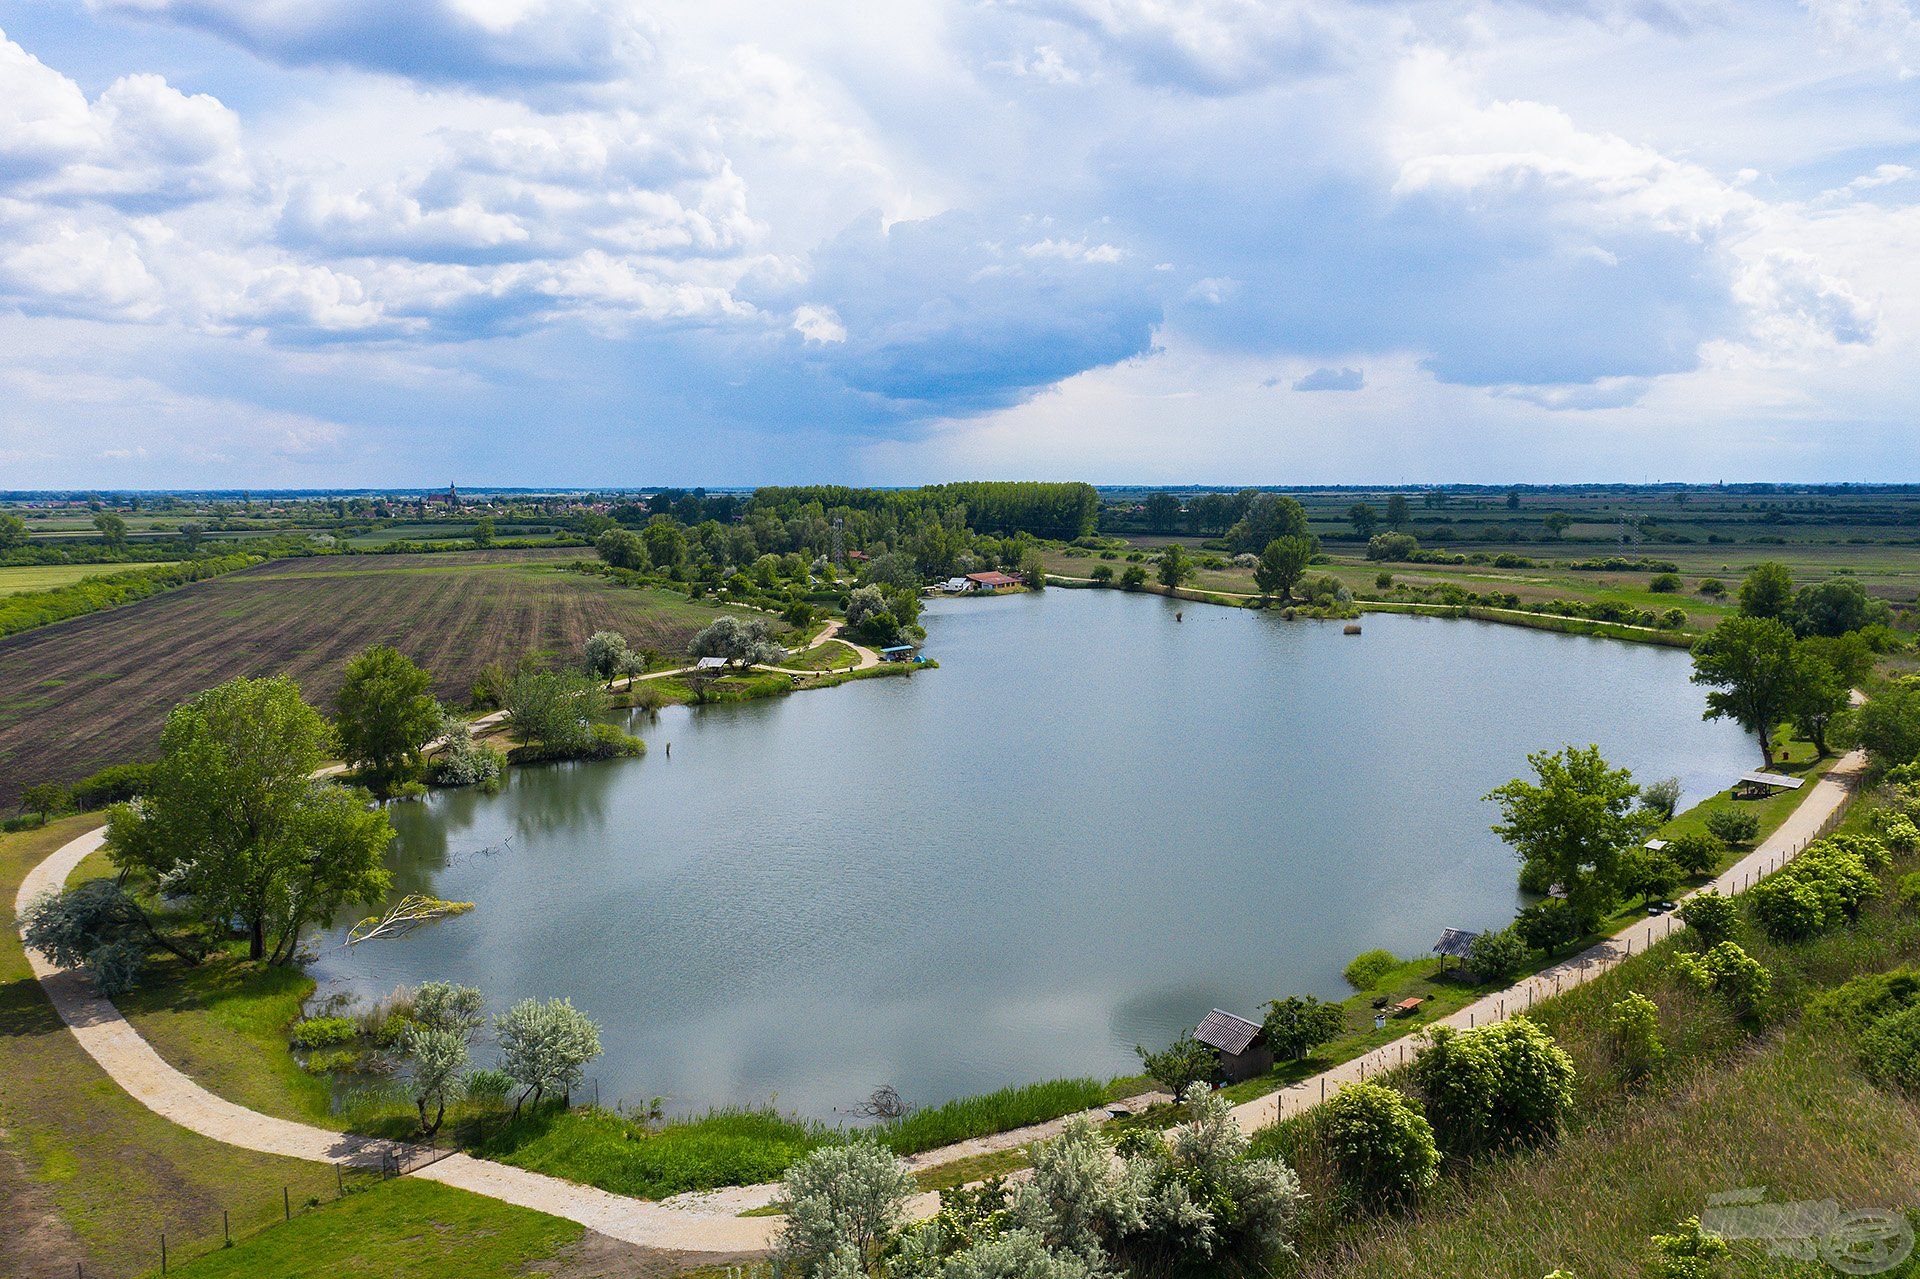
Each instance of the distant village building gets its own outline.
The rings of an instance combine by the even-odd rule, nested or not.
[[[1235,1083],[1267,1073],[1274,1065],[1273,1053],[1259,1024],[1216,1008],[1208,1013],[1194,1033],[1195,1039],[1215,1050],[1218,1062],[1216,1082]]]

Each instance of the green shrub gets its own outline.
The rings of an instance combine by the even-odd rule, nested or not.
[[[1731,1248],[1719,1235],[1703,1230],[1698,1217],[1689,1217],[1679,1224],[1674,1233],[1651,1236],[1649,1242],[1653,1258],[1652,1275],[1657,1279],[1710,1279],[1719,1272],[1720,1263],[1731,1255]]]
[[[1402,962],[1387,949],[1375,949],[1360,953],[1345,967],[1343,975],[1347,983],[1358,991],[1370,989],[1392,972],[1400,967]]]
[[[132,800],[144,792],[153,777],[154,766],[149,763],[130,763],[108,766],[74,784],[71,797],[76,807],[85,812]]]
[[[1737,1017],[1750,1022],[1758,1019],[1772,986],[1772,977],[1768,970],[1735,942],[1721,941],[1701,956],[1679,951],[1672,956],[1673,967],[1683,983],[1700,993],[1711,993],[1720,998]]]
[[[1759,819],[1756,813],[1732,808],[1719,808],[1709,813],[1705,821],[1707,829],[1724,843],[1730,846],[1746,846],[1754,842],[1759,833]]]
[[[1725,595],[1726,589],[1724,582],[1716,578],[1706,578],[1701,581],[1696,588],[1698,594],[1709,597],[1720,597]]]
[[[1682,589],[1683,583],[1681,577],[1676,573],[1667,572],[1654,575],[1649,581],[1648,588],[1652,593],[1675,593]]]
[[[294,1024],[289,1033],[289,1044],[296,1049],[309,1050],[339,1046],[356,1040],[359,1036],[359,1027],[352,1018],[338,1016],[324,1016],[305,1019]]]
[[[1705,943],[1710,946],[1729,937],[1737,922],[1738,908],[1735,900],[1712,891],[1707,891],[1688,898],[1680,907],[1678,913],[1689,928],[1695,930]]]
[[[1465,964],[1477,980],[1483,983],[1504,983],[1510,981],[1527,967],[1532,949],[1512,926],[1505,929],[1482,931],[1470,944]]]
[[[1862,904],[1882,891],[1870,860],[1876,852],[1884,859],[1884,847],[1876,841],[1855,836],[1835,836],[1815,842],[1792,862],[1754,886],[1747,894],[1754,917],[1771,939],[1778,941],[1802,940],[1837,926],[1856,915]]]
[[[1395,1205],[1409,1201],[1436,1183],[1440,1156],[1431,1125],[1409,1098],[1394,1089],[1377,1083],[1363,1082],[1344,1086],[1328,1104],[1324,1112],[1326,1145],[1349,1191],[1365,1203]]]
[[[1880,1017],[1871,1023],[1861,1040],[1861,1061],[1866,1070],[1877,1079],[1909,1090],[1920,1091],[1920,1006],[1910,1006]]]
[[[1877,1020],[1920,1004],[1920,970],[1904,968],[1861,975],[1815,997],[1808,1006],[1809,1016],[1819,1020],[1830,1020],[1852,1034],[1862,1034]]]
[[[1903,905],[1911,909],[1920,909],[1920,871],[1904,875],[1898,880],[1895,892],[1897,900]]]
[[[1725,854],[1726,844],[1712,832],[1690,831],[1676,836],[1669,841],[1665,853],[1677,868],[1689,876],[1703,876],[1712,872]]]
[[[482,1104],[499,1105],[516,1089],[513,1079],[502,1071],[490,1067],[471,1071],[461,1079],[461,1094],[469,1101]]]
[[[1629,992],[1627,996],[1611,1006],[1609,1024],[1610,1045],[1615,1059],[1628,1078],[1639,1079],[1650,1073],[1664,1057],[1665,1049],[1659,1036],[1658,1009],[1653,1002],[1637,992]]]
[[[1410,1074],[1425,1098],[1427,1113],[1448,1155],[1464,1156],[1545,1139],[1555,1134],[1574,1099],[1575,1068],[1570,1057],[1546,1031],[1525,1015],[1465,1032],[1446,1026],[1432,1031],[1431,1045],[1416,1057]]]
[[[359,1069],[364,1063],[364,1055],[358,1048],[346,1047],[335,1047],[314,1052],[305,1060],[305,1069],[316,1075],[351,1072]]]

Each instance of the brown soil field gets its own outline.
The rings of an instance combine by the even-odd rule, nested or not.
[[[73,781],[107,764],[141,758],[151,753],[168,710],[181,700],[236,675],[292,674],[315,706],[327,710],[349,659],[374,643],[393,644],[435,674],[437,694],[451,705],[465,706],[474,676],[490,662],[512,667],[524,654],[551,665],[575,661],[590,633],[606,628],[624,633],[633,648],[676,654],[720,611],[672,592],[630,589],[555,567],[580,556],[578,552],[497,551],[456,554],[359,556],[277,561],[0,641],[0,808],[11,809],[24,787],[46,780]]]

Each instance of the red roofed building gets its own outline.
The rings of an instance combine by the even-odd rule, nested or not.
[[[1020,579],[998,571],[967,573],[966,578],[977,585],[978,589],[993,590],[1024,585]]]

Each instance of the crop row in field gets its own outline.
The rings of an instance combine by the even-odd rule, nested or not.
[[[332,698],[348,659],[372,644],[393,643],[433,672],[440,697],[464,705],[474,676],[491,662],[512,666],[525,656],[549,663],[572,660],[595,629],[620,630],[635,648],[678,654],[694,632],[718,615],[715,608],[666,591],[624,589],[600,578],[555,571],[562,557],[495,552],[472,555],[345,557],[278,562],[0,641],[0,805],[11,805],[23,788],[43,780],[70,780],[112,762],[138,758],[151,751],[169,707],[234,675],[292,674],[317,705]]]

